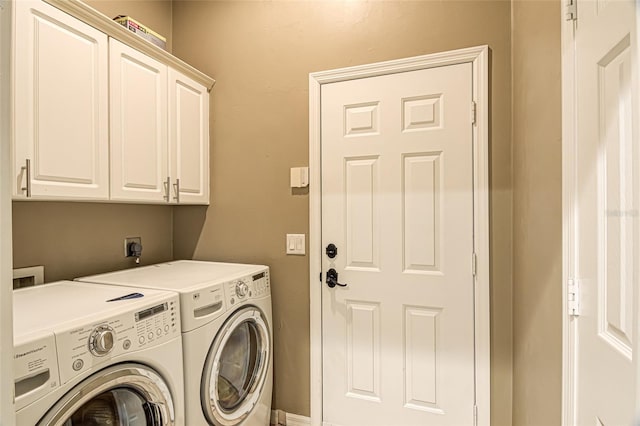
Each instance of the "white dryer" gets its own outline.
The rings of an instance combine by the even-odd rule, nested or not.
[[[180,296],[184,355],[186,423],[190,426],[212,425],[221,426],[269,426],[272,389],[272,312],[269,273],[267,266],[196,261],[175,261],[166,263],[82,278],[78,280],[116,285],[132,285],[138,287],[177,291]]]
[[[184,389],[182,365],[182,351],[178,296],[172,292],[63,281],[14,291],[13,302],[14,344],[14,372],[16,419],[16,425],[54,426],[95,425],[164,426],[184,426]]]

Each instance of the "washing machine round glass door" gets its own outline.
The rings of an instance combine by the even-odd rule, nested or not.
[[[201,392],[201,401],[204,413],[208,421],[213,424],[223,426],[237,425],[245,419],[257,404],[267,376],[270,349],[270,335],[268,325],[261,310],[253,306],[247,306],[240,309],[228,318],[221,328],[210,348],[203,372]]]
[[[173,400],[166,384],[158,374],[146,367],[134,364],[122,364],[100,371],[73,388],[39,421],[38,426],[50,425],[55,426],[96,426],[100,425],[127,426],[170,426],[174,424]]]

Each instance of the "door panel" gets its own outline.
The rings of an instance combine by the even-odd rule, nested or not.
[[[322,245],[335,244],[339,252],[333,260],[323,255],[323,273],[333,267],[344,287],[322,287],[323,340],[323,419],[328,425],[473,425],[474,389],[474,299],[471,261],[473,250],[473,175],[471,106],[472,102],[472,69],[470,63],[326,84],[321,88],[322,172]]]
[[[168,174],[167,99],[167,67],[151,58],[113,39],[110,40],[111,142],[111,198],[115,200],[158,201],[167,201],[168,192],[167,183]]]
[[[26,160],[30,159],[31,193],[33,197],[60,197],[80,199],[108,199],[108,115],[107,36],[91,27],[43,2],[20,1],[15,4],[16,24],[25,30],[16,32],[15,43],[15,130],[14,145],[16,185],[14,189],[15,195],[25,195],[27,173],[23,170]]]
[[[632,98],[636,70],[631,53],[636,49],[635,20],[635,2],[622,0],[609,2],[597,1],[581,1],[578,5],[578,19],[575,33],[576,57],[577,162],[576,167],[577,278],[582,286],[581,313],[575,320],[577,336],[576,359],[576,414],[575,425],[614,425],[631,424],[634,416],[636,371],[634,363],[637,332],[634,328],[637,309],[633,301],[637,295],[638,265],[638,178],[637,165],[639,161],[636,132],[636,100]]]
[[[205,87],[174,70],[169,68],[169,120],[170,154],[170,175],[175,185],[173,191],[174,202],[178,200],[182,204],[188,203],[209,204],[209,94]],[[179,191],[179,195],[174,192]]]

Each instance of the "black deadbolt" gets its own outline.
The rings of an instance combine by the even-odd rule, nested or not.
[[[332,243],[330,243],[326,248],[326,255],[330,258],[332,259],[336,257],[337,253],[337,247]]]

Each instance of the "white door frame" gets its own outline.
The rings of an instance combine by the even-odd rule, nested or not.
[[[13,348],[12,281],[12,211],[11,185],[12,179],[11,140],[12,93],[11,89],[12,63],[11,45],[12,41],[12,13],[13,3],[8,0],[1,0],[0,5],[0,417],[0,423],[7,424],[15,424],[14,414],[13,375]]]
[[[475,353],[477,425],[490,426],[490,301],[489,204],[488,71],[489,48],[487,45],[403,59],[320,72],[309,74],[309,157],[310,177],[309,203],[310,315],[310,375],[311,425],[322,426],[322,283],[319,279],[321,272],[321,155],[320,88],[324,84],[457,64],[471,63],[473,71],[473,99],[476,105],[476,118],[473,130],[473,155],[474,169],[473,173],[474,247],[477,268],[475,288]]]
[[[577,259],[575,251],[577,247],[575,230],[576,222],[575,218],[576,170],[577,155],[575,98],[576,94],[576,71],[575,62],[576,58],[574,32],[575,28],[575,22],[565,20],[566,2],[560,2],[562,24],[561,22],[562,78],[562,184],[563,244],[563,281],[562,285],[563,299],[562,306],[563,328],[562,369],[563,373],[562,398],[562,425],[569,426],[575,424],[576,414],[574,402],[575,387],[574,362],[575,357],[576,331],[575,318],[568,316],[568,279],[575,276],[576,268],[575,260]]]

